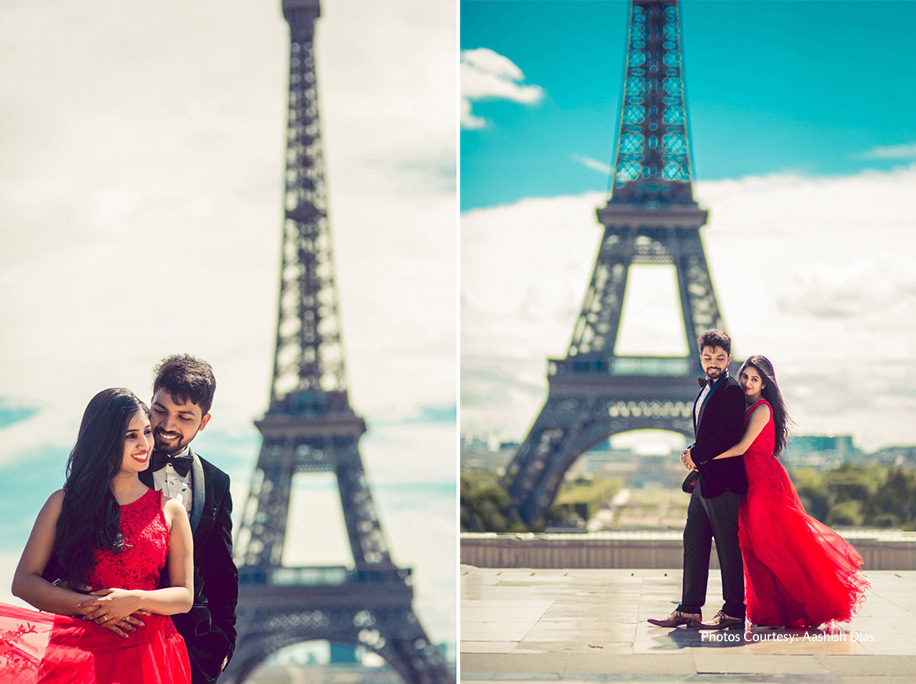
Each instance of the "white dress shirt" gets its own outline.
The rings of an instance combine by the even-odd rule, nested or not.
[[[190,516],[193,504],[192,495],[193,490],[192,483],[192,476],[193,468],[189,469],[185,477],[179,474],[171,463],[167,463],[163,468],[153,472],[153,478],[154,488],[170,498],[174,499],[183,505]],[[184,451],[176,456],[185,456],[191,447],[187,446]]]
[[[711,390],[713,385],[721,379],[720,377],[718,380],[711,382],[707,381],[706,386],[701,391],[695,405],[695,422],[697,427],[699,427],[699,419],[701,410]],[[725,378],[729,377],[728,369],[727,368],[724,374]]]
[[[711,386],[708,381],[706,385],[702,390],[696,402],[695,407],[695,423],[698,427],[699,423],[699,418],[701,410],[706,398],[711,390]]]

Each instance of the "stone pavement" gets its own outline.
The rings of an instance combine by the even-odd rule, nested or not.
[[[851,622],[829,631],[756,628],[710,632],[684,628],[669,631],[646,623],[648,617],[666,617],[679,603],[681,571],[616,569],[584,570],[483,569],[465,565],[461,566],[460,629],[460,679],[464,682],[567,682],[626,681],[659,684],[679,682],[763,682],[829,684],[911,684],[916,682],[916,572],[877,571],[866,574],[872,585],[859,615]],[[711,618],[722,605],[720,572],[712,570],[704,617]]]

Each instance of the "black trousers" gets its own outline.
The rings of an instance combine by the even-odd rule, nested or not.
[[[682,601],[677,610],[697,614],[705,603],[712,542],[715,538],[722,579],[723,610],[728,616],[744,618],[746,609],[744,598],[744,572],[738,537],[738,514],[740,498],[738,494],[727,490],[718,496],[708,499],[701,497],[701,488],[699,480],[691,496],[683,538],[684,548]]]

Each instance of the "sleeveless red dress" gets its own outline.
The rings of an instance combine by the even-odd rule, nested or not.
[[[125,639],[105,628],[80,619],[0,604],[0,682],[15,684],[155,684],[163,683],[190,684],[190,666],[185,644],[169,616],[155,615],[142,616],[143,625]],[[121,523],[125,544],[123,552],[96,551],[96,563],[87,582],[95,589],[112,588],[152,590],[158,588],[161,569],[165,567],[169,546],[168,528],[161,506],[161,492],[149,490],[138,500],[121,508]]]
[[[739,511],[739,539],[744,565],[748,621],[758,625],[793,627],[816,627],[825,623],[849,621],[858,610],[870,585],[860,570],[863,560],[850,543],[828,527],[807,514],[782,464],[774,457],[775,427],[770,404],[763,399],[747,410],[745,424],[756,406],[765,405],[771,414],[767,424],[743,456],[750,488],[742,499]]]

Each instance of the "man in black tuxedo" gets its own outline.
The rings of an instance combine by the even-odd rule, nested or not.
[[[151,423],[155,444],[149,468],[140,475],[141,481],[183,504],[188,512],[194,541],[194,603],[189,613],[172,616],[175,626],[184,638],[189,652],[193,684],[213,684],[228,663],[236,643],[235,616],[238,594],[238,573],[232,558],[230,479],[226,473],[191,451],[189,444],[208,423],[216,384],[212,367],[204,361],[183,354],[167,357],[156,366],[151,405]]]
[[[724,331],[710,330],[699,336],[700,361],[706,377],[700,380],[701,389],[694,406],[694,423],[696,442],[683,452],[681,461],[689,471],[698,471],[699,478],[693,484],[684,533],[684,555],[682,601],[676,610],[667,618],[648,622],[661,627],[675,627],[686,624],[712,630],[743,625],[745,616],[743,564],[738,539],[738,513],[740,498],[746,493],[748,486],[743,458],[713,459],[739,442],[744,432],[745,403],[743,391],[737,381],[728,375],[731,340]],[[705,604],[712,538],[715,538],[721,572],[724,606],[710,623],[702,623],[701,607]]]

